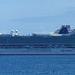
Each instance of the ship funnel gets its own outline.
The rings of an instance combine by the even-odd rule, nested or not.
[[[70,25],[66,25],[67,28],[70,29],[71,29]]]
[[[65,24],[64,26],[63,24],[61,28],[65,28]]]

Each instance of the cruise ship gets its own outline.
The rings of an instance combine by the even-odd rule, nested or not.
[[[18,35],[18,31],[16,30],[15,34],[13,30],[12,30],[10,34],[1,34],[0,32],[0,54],[75,54],[75,29],[71,29],[70,25],[62,25],[61,28],[56,30],[55,32],[46,34],[44,33],[34,33],[31,35],[26,36]]]

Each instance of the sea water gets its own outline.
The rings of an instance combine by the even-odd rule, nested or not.
[[[75,75],[75,55],[0,55],[0,75]]]

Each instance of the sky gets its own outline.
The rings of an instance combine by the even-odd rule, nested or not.
[[[13,30],[18,30],[18,33],[21,34],[26,34],[37,33],[41,33],[52,32],[60,28],[62,24],[63,25],[71,25],[72,28],[75,28],[75,0],[0,0],[0,32],[3,33],[10,33],[12,29]]]

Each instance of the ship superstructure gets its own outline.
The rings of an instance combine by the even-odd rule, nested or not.
[[[33,35],[27,36],[20,36],[19,37],[18,32],[17,30],[15,35],[12,29],[12,31],[11,34],[0,34],[0,54],[75,54],[75,29],[71,29],[70,25],[64,25],[59,29],[57,30],[53,33],[45,34],[39,33],[41,34],[35,33],[31,34]]]

